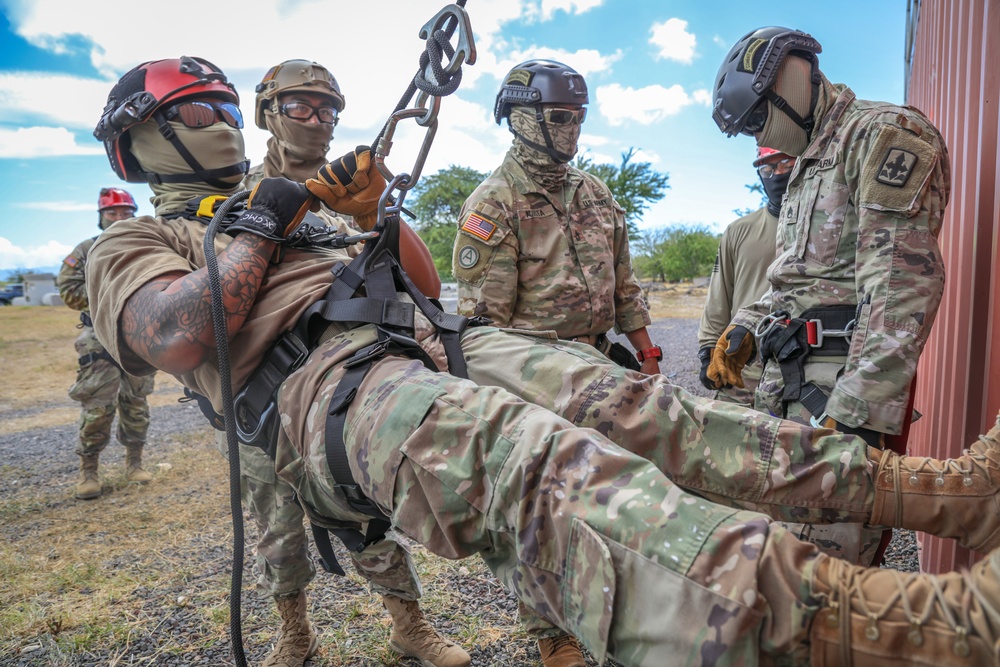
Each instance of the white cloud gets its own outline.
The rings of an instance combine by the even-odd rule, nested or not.
[[[13,205],[18,208],[28,208],[32,210],[48,211],[59,213],[63,213],[86,212],[91,213],[96,210],[93,202],[84,203],[71,201],[34,201],[32,202],[20,202]]]
[[[563,11],[570,14],[582,14],[601,5],[604,0],[542,0],[539,2],[528,2],[524,10],[526,18],[532,19],[536,17],[542,21],[546,21],[551,20],[557,11]]]
[[[0,237],[0,267],[10,269],[23,267],[28,268],[53,265],[57,264],[72,251],[73,247],[51,240],[40,246],[19,247],[4,237]]]
[[[561,62],[570,66],[586,78],[595,73],[607,73],[611,71],[613,65],[623,57],[623,52],[619,50],[612,54],[604,54],[592,49],[582,49],[575,51],[570,51],[542,46],[533,46],[522,50],[512,51],[509,58],[497,62],[496,74],[499,80],[506,75],[508,71],[521,62],[531,59],[549,59]]]
[[[0,158],[30,158],[77,155],[103,155],[104,151],[100,144],[94,143],[86,146],[78,145],[74,135],[65,128],[41,127],[30,127],[13,130],[0,128]]]
[[[0,122],[22,122],[30,118],[32,122],[43,122],[83,129],[92,129],[100,116],[113,82],[65,75],[57,75],[39,72],[19,72],[10,71],[0,73]]]
[[[650,30],[651,35],[648,42],[658,48],[657,58],[673,60],[687,64],[691,63],[695,54],[696,42],[695,35],[687,31],[688,21],[676,18],[671,18],[664,22],[654,24]]]
[[[599,110],[611,126],[618,126],[627,121],[633,121],[644,125],[648,125],[678,113],[684,108],[693,104],[707,104],[711,95],[706,90],[697,90],[690,94],[678,83],[667,88],[656,84],[637,89],[614,84],[597,88],[596,95]]]

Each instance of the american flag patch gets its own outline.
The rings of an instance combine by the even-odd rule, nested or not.
[[[78,263],[78,259],[73,255],[69,255],[64,258],[63,262],[67,265],[71,267],[76,267]]]
[[[461,229],[485,241],[490,239],[497,228],[495,224],[475,213],[471,213],[462,225]]]

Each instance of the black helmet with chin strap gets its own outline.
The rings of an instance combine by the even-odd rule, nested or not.
[[[542,104],[551,103],[582,105],[589,103],[587,86],[582,76],[571,67],[553,60],[532,59],[515,66],[506,76],[495,101],[494,116],[498,126],[503,118],[508,117],[512,106],[531,106],[538,107]]]
[[[166,59],[143,63],[126,73],[112,89],[93,135],[104,143],[111,166],[119,177],[127,182],[172,183],[205,182],[218,187],[231,187],[228,183],[216,180],[247,173],[249,161],[214,169],[204,169],[179,139],[169,124],[165,111],[171,105],[186,98],[201,97],[215,98],[222,107],[219,111],[232,126],[242,128],[242,118],[238,106],[239,99],[234,87],[218,67],[205,59],[183,56],[178,59]],[[130,129],[151,119],[155,120],[163,137],[173,145],[194,172],[187,174],[157,174],[144,171],[130,151],[131,144]]]
[[[530,147],[543,152],[560,162],[566,162],[573,157],[564,155],[555,149],[543,114],[543,104],[559,104],[581,106],[589,103],[588,90],[584,78],[575,69],[554,60],[534,59],[517,64],[506,76],[495,101],[494,116],[498,126],[503,118],[509,118],[512,106],[532,107],[546,143],[544,146],[531,141],[511,129],[518,138]]]
[[[767,117],[769,101],[809,134],[814,122],[812,114],[818,99],[820,79],[817,54],[822,51],[821,45],[811,36],[801,31],[780,27],[763,27],[748,33],[733,46],[719,69],[713,92],[713,118],[722,132],[729,136],[742,133],[751,135],[762,130]],[[773,89],[778,73],[786,57],[791,54],[806,59],[811,63],[812,98],[809,113],[803,118]]]

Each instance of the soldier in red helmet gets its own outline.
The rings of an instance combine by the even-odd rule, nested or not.
[[[744,368],[742,374],[744,387],[725,385],[721,387],[706,375],[715,344],[739,309],[754,303],[769,290],[766,270],[775,257],[778,219],[782,199],[796,158],[775,149],[758,147],[753,165],[757,171],[766,199],[764,206],[732,222],[723,232],[698,333],[699,357],[701,364],[700,378],[703,385],[713,393],[716,399],[753,407],[755,390],[763,369],[759,362],[752,362]]]
[[[96,337],[90,316],[85,276],[85,268],[90,249],[96,240],[97,235],[80,243],[63,261],[58,278],[59,295],[68,306],[80,312],[81,332],[75,342],[79,363],[77,379],[69,391],[70,397],[82,404],[79,426],[79,444],[77,452],[81,460],[80,478],[75,488],[75,498],[92,499],[101,495],[102,488],[98,475],[98,457],[110,441],[112,423],[117,412],[118,418],[117,439],[126,449],[126,472],[129,482],[148,483],[153,476],[142,468],[142,455],[149,423],[149,407],[146,397],[152,392],[154,384],[153,376],[136,377],[123,371]],[[137,206],[131,194],[120,188],[102,188],[98,197],[99,226],[102,231],[119,221],[135,217]]]

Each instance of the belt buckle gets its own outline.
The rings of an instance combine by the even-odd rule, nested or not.
[[[805,325],[808,345],[812,348],[819,348],[823,346],[824,338],[824,330],[822,321],[818,319],[805,320]]]

